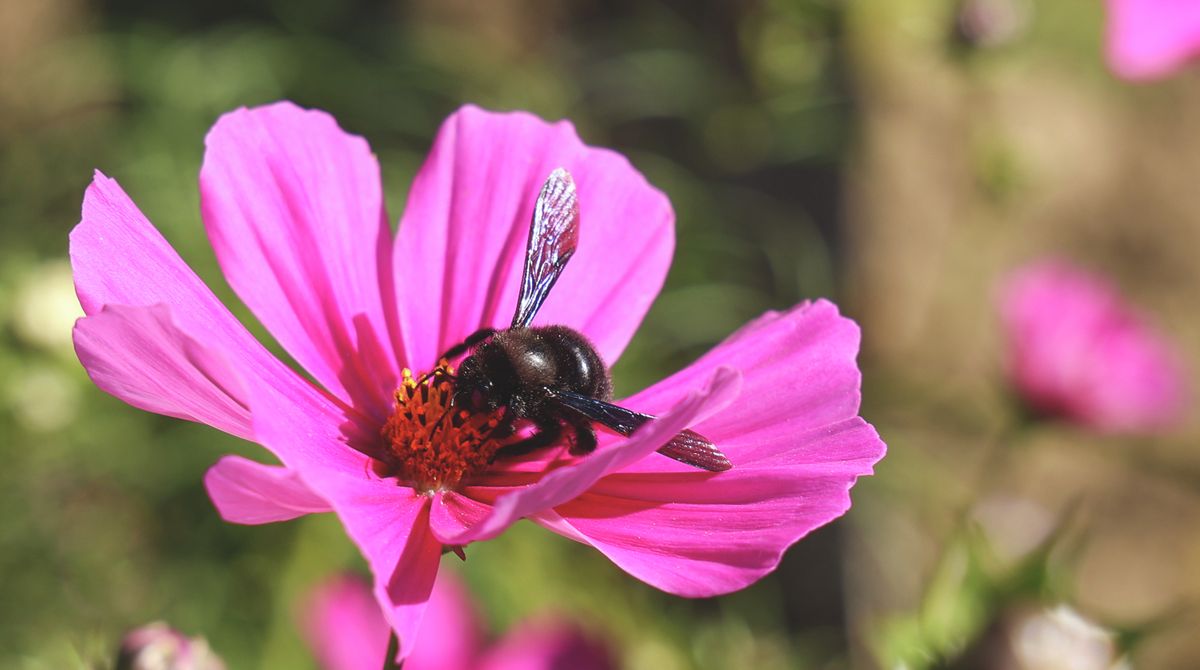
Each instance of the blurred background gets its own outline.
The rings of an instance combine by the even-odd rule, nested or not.
[[[442,119],[463,102],[573,119],[585,141],[622,150],[674,202],[679,244],[667,287],[614,373],[620,396],[678,369],[754,315],[818,296],[830,297],[863,326],[864,410],[891,448],[874,477],[859,482],[850,514],[792,547],[777,572],[744,592],[700,602],[670,597],[627,577],[596,552],[523,523],[456,564],[496,636],[547,608],[581,620],[631,669],[1024,667],[971,660],[1002,631],[1059,602],[1106,630],[1136,668],[1193,668],[1200,657],[1195,604],[1200,598],[1200,455],[1196,419],[1168,435],[1117,439],[1058,424],[1013,435],[1014,408],[1002,374],[1002,344],[995,304],[997,281],[1011,268],[1052,253],[1106,274],[1182,351],[1190,372],[1200,356],[1200,188],[1200,67],[1152,84],[1129,84],[1110,75],[1102,59],[1104,11],[1095,0],[991,1],[987,13],[951,0],[758,0],[726,3],[658,2],[284,1],[0,0],[0,584],[0,667],[20,668],[105,667],[123,631],[159,618],[208,642],[232,668],[315,668],[295,623],[304,593],[334,570],[362,568],[356,552],[329,515],[262,527],[224,525],[207,501],[200,476],[222,453],[261,454],[254,448],[208,428],[138,412],[92,387],[72,354],[69,331],[77,313],[66,256],[67,241],[93,168],[115,177],[182,255],[230,306],[238,304],[221,277],[200,223],[196,182],[205,131],[225,110],[285,98],[331,111],[348,131],[366,136],[381,160],[390,214],[398,218],[410,181]]]

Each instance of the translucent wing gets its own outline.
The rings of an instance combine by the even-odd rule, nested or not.
[[[618,433],[628,436],[641,426],[655,417],[637,412],[594,398],[565,391],[550,390],[550,397],[561,405],[582,415],[591,421],[601,424]],[[729,470],[733,466],[726,456],[708,439],[691,430],[684,430],[659,449],[658,453],[691,466],[714,472]]]
[[[529,236],[518,304],[511,325],[515,327],[528,326],[536,314],[574,252],[578,243],[579,207],[573,179],[565,169],[557,168],[550,175],[541,190],[535,205]]]

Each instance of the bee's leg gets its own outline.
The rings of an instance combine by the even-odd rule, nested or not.
[[[594,451],[597,445],[596,433],[590,421],[583,417],[569,413],[565,418],[574,432],[571,442],[570,453],[574,455],[585,455]]]
[[[524,455],[552,445],[562,439],[563,427],[558,419],[534,419],[535,433],[524,439],[502,447],[496,452],[496,457],[511,457]]]
[[[462,342],[443,353],[438,360],[451,360],[460,356],[467,352],[469,349],[482,342],[496,333],[496,329],[488,327],[484,327],[476,331],[470,335]]]

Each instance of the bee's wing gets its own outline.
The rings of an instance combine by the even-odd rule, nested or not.
[[[528,327],[576,249],[580,216],[575,184],[570,174],[564,168],[556,168],[544,184],[535,204],[527,247],[519,299],[511,327]]]
[[[599,423],[622,435],[629,436],[639,427],[655,417],[633,411],[599,399],[567,391],[548,389],[549,397],[563,406],[572,410],[593,422]]]
[[[599,399],[566,391],[549,390],[550,398],[590,420],[623,435],[631,435],[638,427],[656,418],[650,415],[639,413]],[[691,430],[685,430],[674,436],[666,445],[658,449],[658,453],[691,466],[714,472],[729,470],[733,466],[726,456],[708,439]]]

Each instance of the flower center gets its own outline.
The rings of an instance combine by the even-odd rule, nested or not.
[[[375,471],[382,476],[394,476],[423,493],[455,489],[466,480],[487,468],[501,444],[498,433],[504,412],[480,413],[453,408],[452,401],[454,392],[453,369],[443,361],[431,372],[415,379],[410,369],[403,369],[402,385],[394,393],[394,409],[380,432],[387,443]]]

